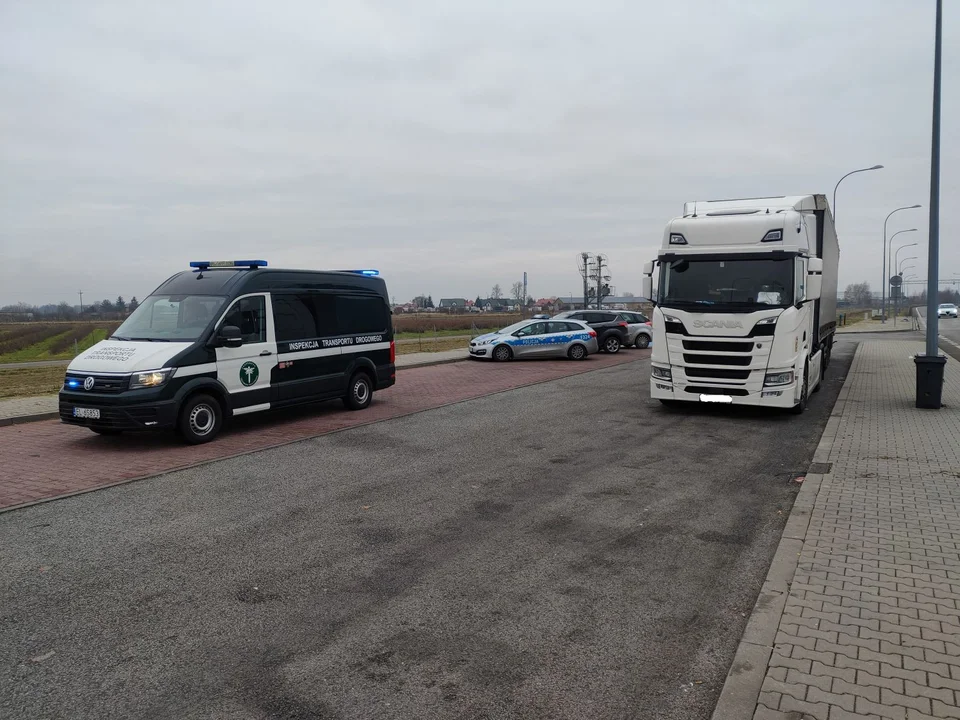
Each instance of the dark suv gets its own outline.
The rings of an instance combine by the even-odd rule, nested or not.
[[[600,350],[611,354],[619,351],[621,347],[628,344],[629,327],[627,322],[619,317],[619,313],[605,310],[575,310],[561,313],[555,316],[555,319],[570,319],[583,321],[596,331],[598,343]]]

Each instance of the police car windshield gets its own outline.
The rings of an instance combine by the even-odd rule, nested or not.
[[[142,341],[195,341],[218,316],[226,301],[225,297],[201,295],[154,295],[148,297],[138,307],[119,327],[112,337],[119,340]]]

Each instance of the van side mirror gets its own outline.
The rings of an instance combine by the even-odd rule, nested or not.
[[[230,325],[223,325],[218,331],[215,340],[215,347],[237,348],[241,347],[243,343],[240,329],[236,326]]]

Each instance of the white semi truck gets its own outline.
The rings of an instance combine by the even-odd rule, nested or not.
[[[818,389],[829,363],[835,330],[839,250],[832,214],[824,194],[685,203],[683,215],[667,224],[657,260],[644,266],[643,294],[654,302],[651,396],[666,404],[714,402],[786,408],[802,413],[810,394]]]

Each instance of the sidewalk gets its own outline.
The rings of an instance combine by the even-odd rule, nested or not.
[[[917,410],[914,406],[915,371],[911,356],[924,350],[922,343],[906,341],[871,341],[861,344],[796,504],[724,687],[713,720],[842,720],[918,720],[930,718],[960,718],[960,365],[948,358],[942,410]]]
[[[891,318],[884,323],[879,320],[862,321],[846,326],[841,326],[836,329],[838,334],[878,332],[883,332],[904,331],[917,329],[916,321],[912,318],[899,317],[896,322]]]
[[[54,395],[48,396],[0,400],[0,427],[14,422],[23,422],[35,419],[46,419],[56,417],[58,410],[58,398]],[[403,354],[396,357],[396,365],[398,369],[417,367],[455,362],[468,359],[468,353],[466,348],[447,351]]]

